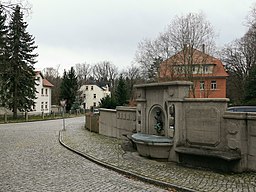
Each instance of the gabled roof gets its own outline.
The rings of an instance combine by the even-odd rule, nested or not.
[[[193,61],[195,62],[191,63],[195,65],[202,64],[211,64],[215,65],[214,69],[214,73],[213,76],[216,76],[225,77],[229,76],[225,69],[223,64],[220,60],[201,51],[192,48],[193,56]],[[166,64],[168,65],[171,63],[177,65],[184,65],[184,59],[183,61],[184,55],[184,50],[181,51],[172,56],[168,59],[162,62],[162,64]]]
[[[43,79],[43,86],[46,87],[53,87],[54,85],[50,83],[47,79]]]
[[[35,75],[39,75],[43,78],[44,78],[42,73],[40,72],[42,71],[35,71]]]
[[[42,75],[41,71],[35,71],[36,76],[37,75],[40,75],[42,78],[43,86],[46,87],[54,87],[54,85],[48,81],[48,80],[44,78],[43,73]]]
[[[85,84],[80,87],[80,89],[85,87],[88,86],[88,87],[91,86],[95,86],[99,88],[104,91],[106,91],[106,90],[108,87],[107,83],[105,86],[100,86],[95,83],[94,84],[92,83],[89,84]]]

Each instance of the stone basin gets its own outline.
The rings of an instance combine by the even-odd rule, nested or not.
[[[142,156],[151,158],[164,159],[168,159],[171,147],[173,146],[173,139],[168,137],[163,136],[151,135],[147,134],[137,133],[131,136],[132,141],[135,143],[139,154]]]

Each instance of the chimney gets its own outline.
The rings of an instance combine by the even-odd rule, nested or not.
[[[202,52],[205,53],[205,44],[202,44]]]

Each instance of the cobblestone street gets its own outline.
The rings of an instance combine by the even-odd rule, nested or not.
[[[202,169],[195,169],[181,166],[171,162],[161,162],[139,156],[136,151],[125,151],[122,146],[123,142],[121,140],[93,133],[83,128],[68,128],[67,130],[62,132],[64,143],[77,151],[99,161],[122,170],[133,173],[140,176],[163,183],[170,184],[170,186],[177,187],[180,189],[184,189],[188,191],[205,192],[256,192],[256,173],[243,173],[239,174],[215,172]]]
[[[33,191],[80,191],[106,191],[110,192],[125,191],[131,192],[144,191],[160,192],[165,190],[152,185],[128,178],[115,172],[95,164],[61,146],[58,141],[59,131],[62,127],[62,120],[47,121],[26,123],[10,124],[0,124],[0,192]],[[78,118],[66,119],[66,125],[68,129],[80,129],[84,122],[84,117]]]

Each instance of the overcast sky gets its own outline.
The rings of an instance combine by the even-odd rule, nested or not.
[[[30,0],[32,7],[32,14],[26,19],[29,25],[28,30],[35,38],[38,47],[37,52],[39,55],[37,64],[35,65],[36,69],[42,69],[46,67],[56,67],[60,64],[62,69],[69,69],[77,63],[81,63],[86,62],[92,64],[105,60],[110,61],[120,69],[123,69],[128,66],[133,62],[138,43],[145,38],[154,39],[159,33],[164,31],[166,27],[176,15],[183,15],[192,12],[198,13],[202,11],[213,26],[218,35],[217,40],[217,45],[221,46],[243,36],[247,29],[245,26],[246,18],[251,8],[256,1],[254,0]]]

